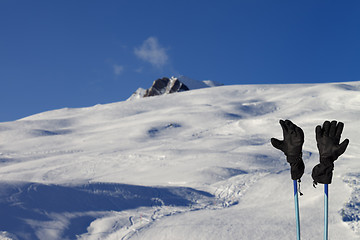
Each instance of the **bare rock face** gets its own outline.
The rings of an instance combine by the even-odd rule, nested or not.
[[[165,78],[155,80],[150,88],[145,92],[144,97],[147,97],[160,95],[173,93],[177,92],[186,91],[190,90],[186,85],[182,83],[176,78],[170,78],[163,77]]]
[[[209,87],[221,86],[222,84],[208,80],[204,81],[200,81],[194,80],[184,76],[180,76],[179,78],[173,77],[169,78],[165,77],[155,80],[149,89],[138,88],[127,100],[129,101],[146,97],[168,94],[185,91]]]

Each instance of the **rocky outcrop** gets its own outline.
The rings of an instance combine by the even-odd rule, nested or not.
[[[139,99],[139,98],[148,97],[166,94],[170,94],[172,93],[186,91],[190,90],[185,84],[181,82],[178,78],[172,77],[171,78],[163,77],[163,78],[155,80],[152,85],[149,89],[144,89],[140,88],[135,92],[132,95],[128,100]]]
[[[182,83],[176,78],[170,78],[163,77],[165,78],[155,80],[152,86],[147,90],[146,91],[144,97],[147,97],[160,95],[173,93],[177,92],[186,91],[190,90],[186,85]]]
[[[170,78],[164,77],[160,79],[155,80],[150,88],[146,89],[140,88],[134,92],[128,100],[132,100],[141,98],[154,96],[179,92],[202,88],[218,86],[223,85],[212,81],[198,81],[188,78],[184,76],[180,76],[179,78],[172,77]]]

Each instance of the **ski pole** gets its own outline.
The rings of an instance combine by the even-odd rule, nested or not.
[[[324,184],[324,240],[328,240],[328,184]]]
[[[297,180],[293,180],[294,190],[295,209],[296,223],[297,239],[298,240],[300,240],[300,221],[299,210],[298,195]]]
[[[282,128],[284,140],[280,140],[275,138],[271,138],[271,143],[275,148],[280,150],[286,155],[286,159],[290,166],[291,179],[293,180],[294,192],[295,208],[296,224],[296,228],[297,240],[300,240],[300,227],[299,206],[298,193],[302,195],[300,191],[300,180],[304,172],[305,166],[302,157],[302,148],[304,141],[304,133],[302,129],[293,123],[289,120],[280,120],[279,122]],[[297,185],[299,180],[299,190]]]

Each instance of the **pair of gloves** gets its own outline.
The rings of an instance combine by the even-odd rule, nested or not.
[[[331,184],[334,166],[334,162],[338,157],[344,153],[349,143],[348,139],[344,140],[340,145],[340,140],[344,125],[342,122],[332,121],[333,122],[325,121],[322,126],[318,125],[315,129],[317,145],[320,156],[320,163],[315,166],[312,171],[312,176],[315,185],[318,183]],[[279,140],[275,138],[271,138],[271,142],[274,147],[282,151],[286,156],[287,160],[290,164],[291,168],[291,178],[294,180],[300,180],[304,172],[305,166],[302,157],[302,148],[304,141],[304,133],[302,129],[294,124],[289,120],[280,120],[280,124],[282,128],[284,140]]]

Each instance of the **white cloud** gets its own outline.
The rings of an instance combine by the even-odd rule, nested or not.
[[[143,60],[148,62],[154,66],[159,68],[163,66],[167,63],[168,57],[166,51],[166,49],[160,46],[156,37],[150,37],[144,41],[142,45],[138,48],[135,48],[134,52],[136,56]]]
[[[124,70],[124,67],[121,65],[114,64],[113,66],[114,74],[118,76],[119,75],[121,75]]]

